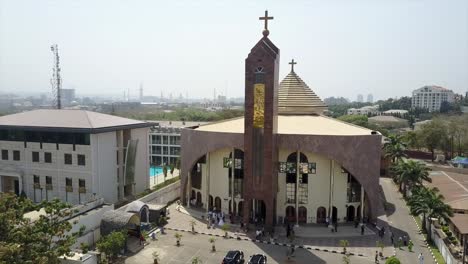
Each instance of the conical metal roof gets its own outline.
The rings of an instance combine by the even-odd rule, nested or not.
[[[281,81],[278,93],[278,113],[284,115],[320,115],[328,108],[325,104],[307,85],[293,70]]]

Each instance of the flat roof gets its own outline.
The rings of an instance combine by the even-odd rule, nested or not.
[[[454,214],[454,216],[452,217],[450,217],[450,221],[455,225],[461,234],[468,234],[468,214]]]
[[[453,209],[460,210],[468,210],[468,175],[455,173],[451,172],[437,171],[433,171],[429,174],[433,182],[424,184],[429,187],[437,187],[440,193],[444,196],[444,200],[446,204],[450,205]]]
[[[151,124],[146,122],[105,114],[84,110],[58,109],[40,109],[0,117],[0,128],[29,130],[40,131],[62,131],[81,132],[96,133],[105,132],[127,128],[151,127]]]
[[[154,126],[159,125],[157,126],[163,127],[182,128],[186,127],[190,127],[204,125],[209,124],[209,122],[197,121],[158,121],[148,120],[146,121],[150,123]]]
[[[318,135],[335,135],[344,136],[371,135],[372,130],[348,123],[332,118],[320,115],[289,115],[291,116],[278,115],[278,134]],[[232,133],[244,133],[244,117],[233,119],[228,120],[201,126],[195,129],[199,131]]]

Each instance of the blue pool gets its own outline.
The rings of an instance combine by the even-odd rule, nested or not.
[[[150,177],[152,177],[163,173],[163,171],[162,167],[158,166],[151,166],[149,171]]]

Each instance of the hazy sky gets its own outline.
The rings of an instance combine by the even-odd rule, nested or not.
[[[214,89],[230,97],[244,96],[244,61],[250,50],[261,37],[263,23],[257,19],[267,8],[274,19],[269,24],[271,40],[281,49],[280,80],[291,70],[287,63],[293,58],[297,61],[296,72],[320,97],[343,96],[355,100],[358,93],[374,95],[374,99],[409,95],[412,90],[427,84],[440,85],[460,93],[468,91],[468,0],[385,0],[241,1],[203,1],[199,0],[171,1],[66,0],[46,1],[0,0],[0,92],[28,91],[49,93],[52,62],[51,44],[58,43],[60,52],[64,88],[76,88],[77,95],[104,94],[123,95],[123,90],[130,87],[132,96],[136,96],[141,81],[146,95],[159,95],[163,90],[166,97],[171,91],[174,96],[188,92],[189,97],[212,98]]]

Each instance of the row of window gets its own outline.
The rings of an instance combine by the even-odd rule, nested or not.
[[[77,164],[81,166],[85,166],[86,164],[86,159],[84,154],[77,154]],[[71,165],[73,164],[72,159],[72,154],[67,153],[65,154],[64,155],[64,164]],[[52,163],[52,153],[50,152],[44,152],[44,162],[47,163]],[[40,162],[40,153],[36,151],[32,151],[32,162]],[[9,160],[9,150],[2,149],[1,152],[1,156],[2,160]],[[12,152],[14,161],[20,161],[20,151],[18,150],[13,150]]]
[[[39,188],[41,187],[40,182],[40,176],[38,175],[33,175],[33,180],[34,186],[35,188]],[[52,177],[50,176],[45,176],[46,184],[46,189],[50,190],[51,188],[52,190]],[[67,189],[72,188],[73,186],[73,182],[72,178],[66,178],[66,185]],[[86,183],[84,179],[78,179],[78,185],[80,189],[85,188],[86,188]]]
[[[155,154],[170,155],[180,155],[180,147],[176,147],[158,146],[151,146],[151,154]]]
[[[53,132],[26,131],[20,130],[4,129],[0,129],[0,140],[11,141],[37,142],[42,143],[72,144],[83,145],[90,145],[90,134],[84,133]]]
[[[155,144],[172,145],[180,145],[180,136],[175,136],[157,135],[150,135],[151,139],[150,137],[151,144]]]

